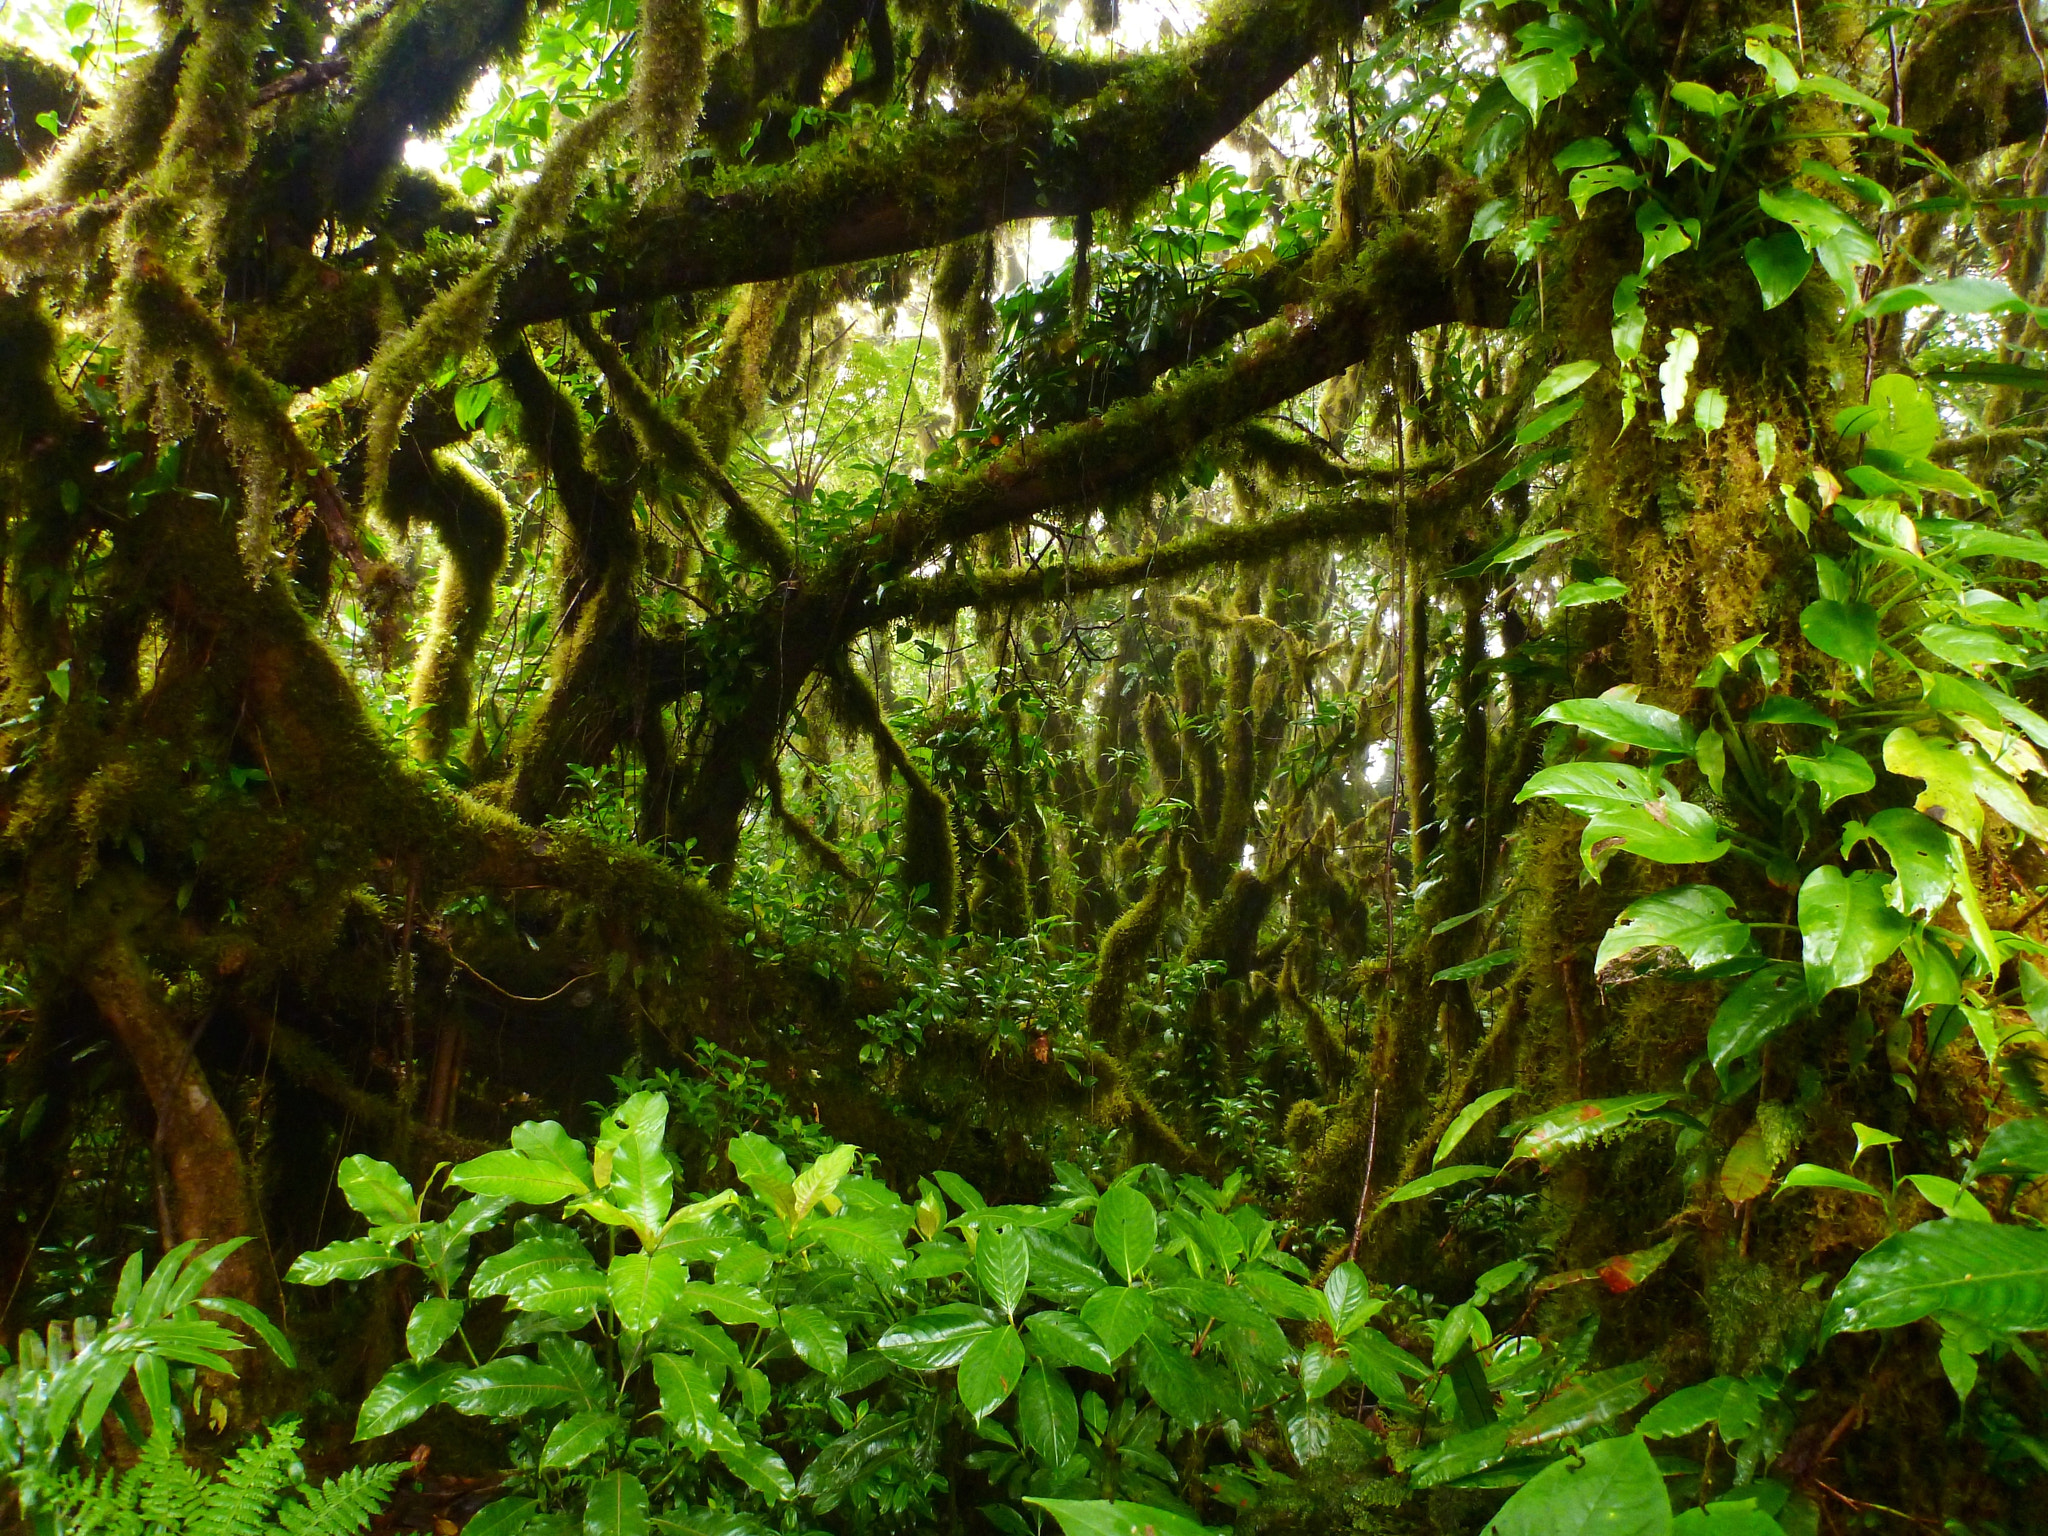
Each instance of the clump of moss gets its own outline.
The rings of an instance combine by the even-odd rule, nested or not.
[[[630,129],[641,156],[648,189],[678,162],[694,136],[708,80],[708,24],[703,0],[641,0],[638,52],[630,96]]]
[[[554,237],[566,223],[591,163],[624,121],[629,104],[619,100],[601,106],[567,128],[552,145],[537,179],[526,189],[500,231],[484,263],[434,299],[412,325],[386,341],[371,363],[368,382],[367,497],[373,506],[381,504],[389,465],[414,397],[447,358],[462,356],[481,344],[495,314],[498,294],[505,279],[535,248]]]

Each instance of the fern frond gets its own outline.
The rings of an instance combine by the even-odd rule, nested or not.
[[[62,1476],[50,1505],[56,1519],[56,1529],[68,1536],[145,1536],[143,1521],[135,1506],[138,1488],[136,1471],[132,1469],[124,1477],[110,1471],[99,1477],[75,1471]]]
[[[124,1477],[124,1489],[132,1483],[134,1489],[133,1504],[148,1531],[166,1533],[191,1531],[205,1511],[207,1490],[203,1480],[180,1458],[170,1434],[160,1431],[150,1438],[136,1466]]]
[[[290,1484],[301,1441],[295,1425],[288,1421],[273,1428],[266,1440],[249,1442],[236,1452],[207,1493],[205,1512],[191,1536],[263,1536],[270,1527],[271,1511]]]
[[[278,1521],[289,1536],[358,1536],[381,1509],[408,1463],[400,1462],[351,1470],[319,1487],[302,1489],[304,1504],[288,1502],[278,1512]]]

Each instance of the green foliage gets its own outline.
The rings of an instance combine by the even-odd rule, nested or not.
[[[51,1536],[317,1536],[360,1536],[382,1509],[407,1464],[403,1462],[356,1468],[317,1484],[308,1482],[298,1459],[302,1441],[295,1423],[286,1419],[238,1450],[212,1478],[201,1479],[179,1459],[171,1433],[160,1430],[151,1436],[136,1464],[124,1472],[110,1471],[95,1477],[73,1471],[59,1483],[47,1514]]]
[[[97,1456],[104,1418],[113,1411],[133,1440],[144,1434],[120,1393],[131,1377],[150,1418],[148,1434],[171,1446],[182,1422],[178,1399],[192,1401],[199,1369],[234,1375],[228,1354],[250,1347],[240,1332],[204,1313],[242,1324],[288,1366],[296,1360],[279,1330],[254,1307],[234,1299],[201,1295],[205,1283],[247,1239],[207,1246],[194,1241],[178,1245],[146,1271],[141,1252],[131,1254],[123,1266],[108,1319],[50,1323],[44,1335],[24,1331],[12,1358],[0,1357],[0,1467],[30,1514],[49,1504],[62,1466],[75,1455]]]

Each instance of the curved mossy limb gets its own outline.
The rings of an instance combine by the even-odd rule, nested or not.
[[[496,488],[452,452],[431,453],[417,444],[403,443],[393,460],[386,501],[387,514],[399,512],[436,530],[443,550],[430,623],[416,656],[410,697],[415,756],[434,763],[448,757],[456,733],[468,724],[471,712],[474,656],[492,618],[494,586],[505,564],[510,534],[510,511]]]
[[[914,904],[926,916],[923,922],[940,934],[951,930],[959,901],[958,853],[951,806],[945,795],[929,780],[885,717],[871,683],[856,667],[843,663],[834,670],[834,701],[844,718],[871,740],[880,765],[902,777],[907,791],[902,823],[901,878],[907,893],[925,892]]]
[[[1160,864],[1142,896],[1107,928],[1099,945],[1095,975],[1087,997],[1085,1019],[1089,1038],[1098,1041],[1120,1041],[1124,1035],[1124,1003],[1129,987],[1158,940],[1167,916],[1177,903],[1182,879],[1180,835],[1176,833],[1167,840]]]

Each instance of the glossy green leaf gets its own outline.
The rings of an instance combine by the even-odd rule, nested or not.
[[[1221,1536],[1218,1531],[1167,1510],[1129,1502],[1063,1500],[1032,1497],[1023,1501],[1051,1513],[1065,1536]]]
[[[1565,1153],[1637,1126],[1642,1115],[1667,1105],[1675,1095],[1670,1093],[1655,1093],[1566,1104],[1532,1120],[1515,1145],[1513,1156],[1534,1158],[1546,1163]]]
[[[1798,233],[1789,229],[1764,237],[1750,239],[1744,248],[1744,257],[1758,284],[1765,310],[1776,309],[1796,292],[1812,269],[1814,262],[1812,252]]]
[[[1909,921],[1886,902],[1882,875],[1865,869],[1846,875],[1835,866],[1822,866],[1808,875],[1799,892],[1797,908],[1807,989],[1815,1003],[1835,989],[1860,985],[1897,950],[1910,930]]]
[[[581,1536],[649,1536],[649,1494],[637,1477],[625,1472],[614,1472],[599,1479],[587,1490]]]
[[[1875,771],[1863,755],[1834,741],[1824,743],[1820,757],[1787,755],[1784,760],[1787,768],[1794,778],[1814,784],[1819,792],[1821,810],[1826,811],[1843,799],[1870,791],[1877,784]]]
[[[1712,863],[1728,852],[1730,844],[1722,838],[1720,824],[1708,810],[1669,795],[1638,806],[1616,806],[1592,814],[1581,834],[1581,858],[1589,873],[1598,879],[1616,853],[1626,852],[1662,864]]]
[[[1986,629],[1935,623],[1922,626],[1914,632],[1914,638],[1932,654],[1953,666],[1979,673],[1990,666],[2022,664],[2027,661],[2028,653],[1998,637],[1994,632]]]
[[[1754,943],[1750,926],[1731,917],[1735,901],[1716,886],[1692,883],[1640,898],[1626,907],[1601,941],[1595,957],[1596,974],[1604,972],[1611,963],[1645,948],[1676,948],[1690,969],[1700,970],[1753,952]]]
[[[1582,1448],[1580,1455],[1551,1464],[1515,1493],[1485,1529],[1484,1536],[1667,1536],[1671,1526],[1670,1505],[1659,1470],[1639,1435],[1600,1440]]]
[[[450,1387],[466,1367],[454,1362],[421,1364],[407,1361],[387,1371],[367,1395],[360,1410],[353,1439],[360,1441],[391,1433],[443,1402]]]
[[[464,1318],[465,1306],[461,1300],[437,1297],[424,1299],[415,1305],[408,1319],[405,1336],[408,1354],[416,1363],[431,1359],[456,1332]]]
[[[1638,1422],[1637,1433],[1650,1440],[1670,1438],[1691,1434],[1711,1424],[1718,1425],[1723,1441],[1740,1440],[1755,1430],[1761,1418],[1761,1405],[1755,1388],[1741,1377],[1720,1376],[1679,1390],[1660,1401]]]
[[[1990,1131],[1968,1168],[1965,1181],[1972,1182],[1981,1177],[2002,1175],[2029,1180],[2048,1174],[2048,1121],[2034,1118],[2007,1120]]]
[[[795,1481],[783,1457],[765,1445],[745,1440],[735,1434],[716,1447],[716,1453],[725,1466],[749,1486],[773,1503],[786,1502],[795,1496]]]
[[[1063,1467],[1079,1441],[1079,1411],[1077,1398],[1062,1373],[1043,1364],[1033,1364],[1026,1370],[1018,1391],[1017,1430],[1021,1441],[1049,1470]]]
[[[1122,1182],[1105,1191],[1098,1202],[1094,1224],[1095,1238],[1110,1266],[1129,1283],[1134,1282],[1147,1266],[1157,1246],[1157,1214],[1149,1198],[1132,1184]]]
[[[943,1307],[903,1320],[886,1331],[876,1343],[876,1350],[895,1363],[914,1370],[936,1370],[957,1366],[973,1343],[999,1326],[999,1319],[979,1307]]]
[[[1383,1196],[1384,1204],[1395,1204],[1426,1197],[1441,1189],[1477,1179],[1496,1177],[1501,1171],[1498,1167],[1482,1165],[1450,1165],[1420,1176],[1401,1185]]]
[[[1005,1325],[983,1335],[971,1344],[959,1365],[958,1385],[961,1402],[972,1417],[980,1419],[1001,1405],[1018,1386],[1027,1363],[1026,1349],[1014,1327]]]
[[[1937,307],[1950,314],[2029,313],[2032,307],[2004,283],[1990,279],[1965,277],[1944,281],[1932,281],[1902,285],[1872,295],[1855,318],[1873,318],[1919,307]]]
[[[1942,825],[1916,810],[1899,806],[1879,812],[1866,822],[1847,823],[1841,840],[1844,858],[1866,837],[1876,840],[1889,858],[1896,875],[1895,905],[1908,914],[1933,914],[1944,905],[1955,883],[1950,861],[1950,837]]]
[[[1054,1366],[1082,1369],[1103,1375],[1109,1375],[1114,1368],[1109,1351],[1082,1319],[1070,1313],[1048,1310],[1033,1313],[1026,1319],[1027,1343],[1031,1356]]]
[[[1560,702],[1545,710],[1536,723],[1564,724],[1588,736],[1676,756],[1690,755],[1693,743],[1692,729],[1680,716],[1655,706],[1617,698],[1581,698]]]
[[[787,1220],[795,1214],[794,1173],[781,1149],[757,1134],[749,1132],[730,1139],[726,1153],[742,1181],[757,1195],[766,1200]]]
[[[642,1090],[603,1117],[592,1163],[606,1202],[622,1211],[647,1241],[660,1229],[672,1209],[672,1169],[664,1146],[668,1105],[665,1095]]]
[[[1867,683],[1879,640],[1878,613],[1870,605],[1856,600],[1842,601],[1822,598],[1808,605],[1800,614],[1800,630],[1816,649],[1847,666],[1858,679]]]
[[[1780,724],[1808,725],[1824,731],[1830,736],[1836,735],[1841,727],[1836,720],[1807,701],[1784,695],[1772,695],[1756,707],[1743,722],[1747,725]]]
[[[1371,1295],[1365,1275],[1354,1262],[1347,1260],[1334,1267],[1324,1281],[1323,1302],[1332,1331],[1340,1340],[1353,1333],[1381,1309]]]
[[[492,1151],[455,1167],[448,1176],[451,1183],[477,1194],[499,1196],[529,1204],[544,1205],[591,1194],[590,1183],[578,1171],[525,1156],[512,1150]]]
[[[837,1378],[845,1368],[848,1357],[847,1337],[839,1322],[818,1306],[795,1304],[782,1308],[781,1324],[799,1358],[828,1377]]]
[[[562,1373],[535,1359],[519,1355],[504,1355],[477,1365],[462,1368],[448,1386],[445,1400],[461,1414],[502,1419],[518,1418],[542,1409],[566,1406],[576,1397],[576,1388]]]
[[[1585,1376],[1550,1396],[1509,1429],[1505,1444],[1511,1449],[1546,1445],[1610,1422],[1633,1410],[1656,1390],[1657,1370],[1653,1361],[1640,1361]]]
[[[2048,1328],[2048,1230],[1945,1217],[1888,1238],[1860,1258],[1835,1289],[1822,1322],[1823,1335],[1898,1327],[1934,1313],[1954,1316],[1990,1332],[2030,1331]]]
[[[1545,51],[1501,65],[1499,78],[1515,98],[1529,112],[1531,119],[1540,118],[1544,106],[1564,95],[1577,80],[1576,64],[1570,56],[1554,51]]]
[[[464,1536],[523,1536],[538,1508],[537,1501],[531,1498],[507,1498],[494,1501],[476,1513],[462,1528]]]
[[[392,1244],[368,1238],[341,1240],[317,1250],[299,1255],[289,1268],[285,1279],[297,1284],[318,1285],[336,1280],[355,1281],[405,1263]]]
[[[650,1357],[661,1412],[678,1441],[703,1454],[735,1439],[729,1420],[719,1404],[719,1391],[713,1380],[698,1362],[664,1351]]]
[[[1630,586],[1611,576],[1601,576],[1589,581],[1568,583],[1559,589],[1551,599],[1552,606],[1560,610],[1621,599],[1629,592]]]
[[[1112,1359],[1119,1359],[1152,1324],[1156,1312],[1151,1296],[1143,1290],[1129,1287],[1110,1287],[1091,1297],[1081,1310],[1081,1320],[1100,1340]]]
[[[1748,1502],[1719,1502],[1685,1510],[1674,1517],[1670,1529],[1673,1536],[1784,1536],[1783,1527],[1769,1515]]]
[[[1708,1031],[1708,1052],[1715,1072],[1725,1078],[1732,1064],[1749,1058],[1762,1046],[1810,1008],[1802,967],[1773,961],[1744,978],[1719,1005]]]
[[[1583,219],[1591,202],[1603,194],[1613,191],[1631,192],[1643,189],[1648,183],[1641,173],[1620,164],[1606,164],[1578,171],[1571,178],[1568,187],[1568,196],[1576,212]]]
[[[1484,1117],[1489,1112],[1521,1091],[1512,1087],[1492,1090],[1484,1094],[1460,1111],[1440,1138],[1432,1158],[1432,1167],[1440,1167]]]
[[[640,1334],[655,1327],[664,1313],[680,1303],[688,1272],[679,1255],[673,1251],[625,1254],[613,1258],[606,1275],[608,1299],[623,1329]]]
[[[1515,797],[1518,804],[1533,798],[1550,798],[1579,814],[1588,816],[1619,806],[1642,803],[1656,797],[1659,788],[1646,771],[1627,764],[1584,762],[1571,762],[1545,768],[1532,775]]]
[[[411,1186],[392,1165],[357,1153],[341,1162],[337,1177],[338,1187],[351,1207],[374,1225],[414,1223],[419,1219],[418,1206]]]
[[[1005,1232],[983,1231],[975,1250],[974,1265],[976,1276],[988,1297],[1001,1310],[1013,1316],[1023,1297],[1029,1277],[1030,1251],[1022,1232],[1012,1229]]]
[[[1598,373],[1600,365],[1595,361],[1584,360],[1559,365],[1551,369],[1539,383],[1530,401],[1531,408],[1539,410],[1572,394]]]
[[[555,1425],[544,1444],[540,1464],[543,1470],[563,1471],[576,1467],[603,1447],[606,1442],[623,1431],[624,1423],[616,1414],[581,1411]]]

